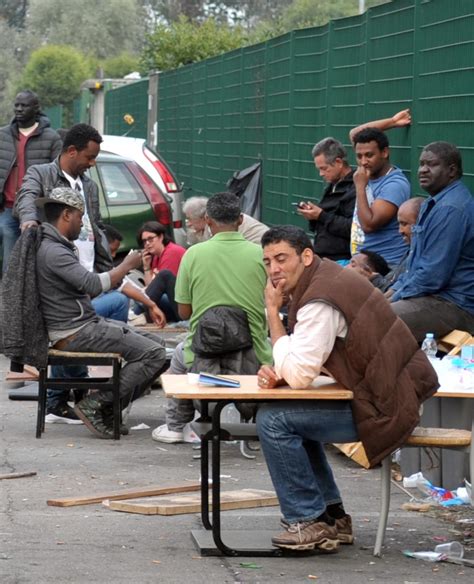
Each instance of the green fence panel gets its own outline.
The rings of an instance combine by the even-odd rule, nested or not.
[[[148,79],[144,79],[134,83],[105,92],[105,118],[104,123],[105,133],[120,136],[127,136],[147,139],[148,103]],[[123,117],[127,115],[132,116],[134,123],[128,124]]]
[[[49,108],[45,108],[44,111],[45,115],[49,118],[52,128],[58,129],[63,127],[63,111],[64,109],[62,105],[57,105]]]
[[[263,169],[263,220],[270,224],[291,223],[305,226],[290,204],[301,199],[319,200],[325,186],[315,170],[311,154],[312,145],[326,136],[334,136],[348,146],[351,163],[355,162],[348,135],[351,128],[367,120],[389,117],[399,110],[410,107],[413,115],[413,126],[388,132],[392,162],[403,169],[411,180],[413,194],[421,194],[416,178],[419,154],[423,146],[437,139],[456,143],[462,151],[466,183],[474,191],[474,93],[473,74],[474,52],[474,2],[470,0],[396,0],[371,9],[362,15],[333,21],[325,26],[295,31],[269,41],[161,74],[159,80],[158,131],[158,149],[185,184],[185,196],[213,193],[224,189],[227,181],[235,171],[261,160]],[[106,93],[106,126],[109,133],[146,136],[147,81],[143,81]],[[123,122],[124,113],[130,113],[137,121],[132,129]]]

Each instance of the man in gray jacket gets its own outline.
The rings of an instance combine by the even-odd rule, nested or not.
[[[14,117],[10,124],[0,128],[0,240],[3,245],[3,272],[5,272],[11,251],[20,233],[18,222],[12,215],[12,207],[26,171],[31,165],[48,163],[58,156],[61,150],[61,139],[57,132],[50,127],[49,119],[41,113],[38,97],[35,93],[26,90],[21,92],[15,97],[14,106]]]
[[[102,138],[95,128],[83,123],[74,125],[65,136],[61,155],[51,163],[32,166],[27,172],[15,202],[13,213],[19,219],[22,232],[31,225],[40,224],[41,218],[40,211],[35,205],[35,200],[40,197],[47,197],[55,187],[65,186],[75,189],[82,194],[86,204],[85,211],[79,254],[81,258],[88,259],[90,264],[89,269],[93,268],[99,273],[110,269],[113,265],[103,227],[99,206],[98,188],[94,181],[84,174],[87,170],[95,165],[95,160],[99,154]]]
[[[137,396],[157,377],[165,362],[165,350],[163,342],[158,336],[140,332],[126,324],[98,317],[91,303],[91,298],[117,285],[129,271],[141,265],[141,255],[138,251],[128,255],[119,266],[109,271],[98,274],[85,269],[78,260],[74,243],[77,239],[82,227],[84,211],[84,201],[79,193],[68,187],[54,188],[49,197],[37,198],[35,206],[44,208],[46,221],[42,227],[42,240],[38,249],[36,270],[42,313],[50,341],[56,349],[78,352],[119,352],[127,363],[120,371],[120,398],[129,398],[133,395]],[[75,412],[91,431],[102,438],[113,438],[113,432],[111,423],[112,397],[109,392],[98,392],[92,396],[85,397],[75,406]]]

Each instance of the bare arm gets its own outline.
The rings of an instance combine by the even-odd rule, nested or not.
[[[127,274],[131,270],[140,267],[142,260],[140,252],[132,252],[126,256],[122,263],[108,272],[110,279],[112,289],[119,284]]]
[[[182,304],[178,303],[178,311],[179,315],[183,320],[187,320],[191,317],[192,313],[192,308],[191,304]]]
[[[166,318],[163,312],[158,307],[155,302],[148,297],[141,289],[129,282],[126,282],[122,288],[122,292],[128,297],[141,303],[146,307],[153,322],[161,328],[166,325]]]
[[[352,129],[349,134],[349,137],[352,143],[354,143],[354,136],[362,130],[369,127],[376,128],[382,131],[388,130],[397,127],[403,127],[411,124],[411,114],[409,109],[405,109],[395,114],[389,118],[371,121],[362,124]]]
[[[365,233],[369,233],[377,231],[388,223],[396,216],[398,209],[396,205],[384,200],[375,200],[371,206],[368,203],[366,192],[366,187],[370,178],[369,171],[360,166],[354,174],[354,182],[356,190],[357,208],[357,214],[362,229]]]

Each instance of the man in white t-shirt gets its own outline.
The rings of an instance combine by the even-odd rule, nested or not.
[[[52,162],[31,167],[26,174],[15,203],[14,212],[19,218],[22,231],[40,222],[41,218],[34,201],[41,197],[48,197],[55,187],[69,187],[80,193],[85,203],[84,207],[83,226],[78,238],[74,243],[78,252],[79,261],[88,271],[102,273],[114,268],[99,209],[98,186],[84,173],[93,166],[99,153],[102,137],[93,126],[81,123],[74,126],[64,135],[63,146],[60,156]],[[94,299],[93,305],[98,315],[107,318],[126,322],[128,315],[128,296],[141,301],[149,308],[151,317],[157,325],[162,325],[165,321],[164,316],[153,301],[149,299],[130,282],[126,282],[119,291],[113,290]],[[48,390],[47,413],[46,422],[81,423],[67,403],[67,393],[61,390]],[[87,375],[86,367],[74,367],[76,376],[83,377]],[[62,376],[58,368],[57,373]],[[73,374],[69,368],[69,375]]]

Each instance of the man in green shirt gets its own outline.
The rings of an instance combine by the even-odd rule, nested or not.
[[[171,364],[170,373],[181,374],[190,369],[194,359],[191,345],[199,319],[208,309],[218,306],[227,306],[240,308],[246,313],[256,357],[260,364],[267,364],[272,362],[271,348],[267,339],[267,326],[264,307],[264,290],[267,279],[262,259],[263,255],[261,247],[247,241],[237,230],[242,221],[238,197],[230,193],[219,193],[208,199],[206,219],[213,236],[210,240],[196,245],[188,249],[181,262],[175,289],[175,297],[181,318],[185,320],[190,319],[190,333],[183,345],[178,345]],[[194,418],[194,407],[192,401],[170,399],[167,406],[166,423],[153,431],[152,436],[155,441],[171,443],[192,440],[184,426]]]

